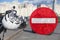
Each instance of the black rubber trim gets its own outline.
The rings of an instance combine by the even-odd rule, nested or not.
[[[9,15],[8,13],[8,17],[9,19]]]
[[[5,19],[7,22],[6,16],[5,14]]]
[[[14,23],[12,21],[9,22]]]
[[[18,24],[20,23],[16,23],[14,24]]]

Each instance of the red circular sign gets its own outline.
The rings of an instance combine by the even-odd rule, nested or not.
[[[58,21],[58,19],[56,13],[52,10],[48,8],[44,7],[40,7],[42,8],[38,8],[31,14],[30,19],[30,25],[33,31],[39,34],[49,34],[53,33],[53,32],[57,25]]]

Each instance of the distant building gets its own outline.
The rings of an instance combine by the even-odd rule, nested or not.
[[[55,11],[59,17],[60,15],[60,5],[58,4],[56,5],[55,6],[54,12]]]
[[[26,3],[21,3],[17,1],[19,0],[15,0],[15,1],[8,3],[10,2],[6,2],[0,3],[0,13],[5,13],[6,10],[11,10],[14,5],[16,8],[15,10],[17,10],[17,15],[19,15],[26,16],[26,17],[31,15],[34,10],[40,7],[47,7],[51,9],[52,9],[51,5],[49,5],[41,4],[37,6],[32,4]],[[59,17],[60,15],[60,5],[55,5],[55,12],[56,12]]]
[[[60,16],[60,5],[59,4],[55,5],[55,6],[54,10],[57,15]],[[40,7],[46,7],[52,9],[52,6],[50,5],[40,4],[41,5],[37,7],[39,8]]]
[[[41,4],[37,7],[39,8],[40,7],[46,7],[51,9],[53,8],[49,5]]]
[[[0,13],[5,13],[6,10],[11,10],[14,5],[16,8],[15,10],[17,10],[17,15],[28,16],[30,16],[33,11],[38,7],[32,4],[24,3],[21,4],[21,3],[17,1],[12,1],[14,2],[8,3],[9,2],[0,3]]]

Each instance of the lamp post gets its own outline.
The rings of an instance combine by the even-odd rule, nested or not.
[[[52,10],[53,9],[54,11],[55,5],[55,0],[53,0]]]

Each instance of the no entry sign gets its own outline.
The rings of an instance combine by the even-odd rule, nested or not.
[[[56,13],[52,10],[48,8],[44,7],[40,7],[42,8],[38,8],[31,14],[30,19],[30,25],[33,31],[40,34],[49,34],[53,33],[53,32],[57,25],[58,21],[58,19]]]

